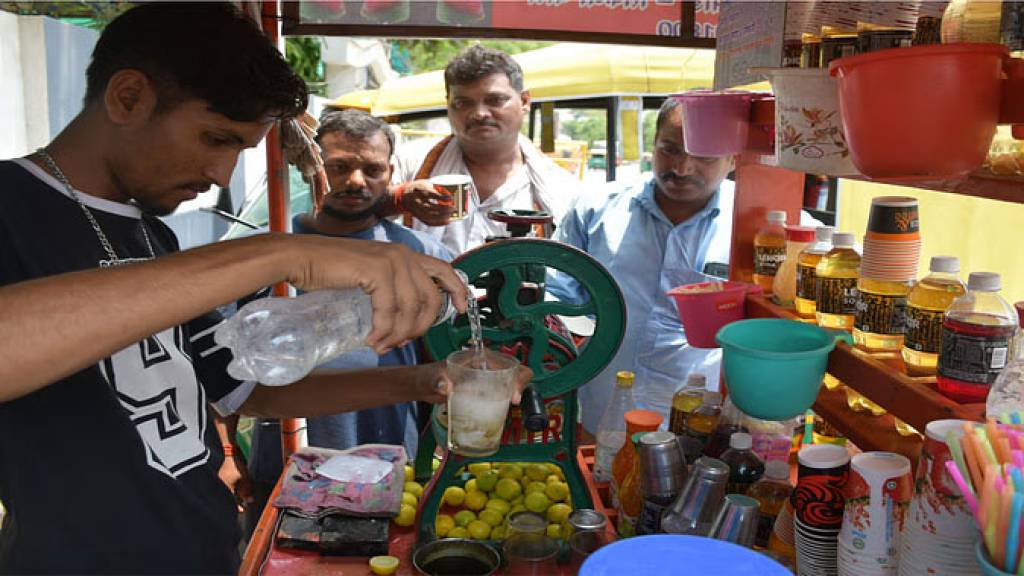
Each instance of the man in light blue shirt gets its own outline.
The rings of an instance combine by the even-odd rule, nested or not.
[[[617,370],[633,370],[636,374],[634,395],[638,408],[651,409],[668,416],[672,395],[691,369],[705,372],[711,387],[717,386],[719,349],[705,350],[688,347],[675,306],[665,294],[669,288],[708,279],[704,272],[707,263],[727,263],[731,230],[733,187],[725,178],[734,167],[734,158],[704,158],[687,155],[683,144],[681,108],[675,99],[669,98],[659,111],[654,145],[653,178],[631,184],[613,183],[605,191],[580,196],[557,230],[554,239],[581,248],[603,264],[621,287],[627,306],[627,329],[618,353],[604,371],[579,390],[584,428],[593,434],[612,393]],[[587,298],[578,285],[560,274],[553,274],[547,289],[557,299],[578,302]]]

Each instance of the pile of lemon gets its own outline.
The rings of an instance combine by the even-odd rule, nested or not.
[[[502,540],[505,536],[505,521],[508,515],[523,510],[539,513],[548,520],[547,535],[554,538],[562,538],[566,519],[572,510],[568,487],[560,467],[551,463],[475,463],[466,467],[471,477],[461,486],[449,486],[443,494],[443,504],[456,511],[452,514],[438,513],[435,526],[438,538],[469,538],[479,540]]]

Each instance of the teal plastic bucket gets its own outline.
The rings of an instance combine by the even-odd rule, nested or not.
[[[803,414],[815,402],[827,365],[828,355],[840,339],[853,343],[849,333],[826,330],[810,324],[780,319],[748,319],[730,323],[718,331],[716,340],[723,350],[723,368],[730,398],[744,412],[753,417],[768,420],[785,420]]]

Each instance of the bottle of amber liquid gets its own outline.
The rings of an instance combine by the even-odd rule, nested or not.
[[[771,296],[773,287],[774,279],[779,267],[785,259],[786,248],[785,229],[786,213],[782,211],[769,211],[766,216],[767,222],[754,237],[754,265],[753,282],[761,287],[765,296]]]
[[[814,318],[816,310],[816,268],[822,257],[830,251],[832,247],[833,228],[829,226],[822,226],[815,229],[815,242],[803,250],[798,256],[796,274],[796,294],[794,306],[798,315],[807,318]]]
[[[712,391],[705,391],[702,400],[702,404],[686,417],[686,434],[700,442],[702,449],[709,439],[712,432],[716,427],[721,414],[722,397],[720,393]]]
[[[855,344],[870,351],[897,351],[902,348],[906,321],[907,296],[913,284],[913,280],[900,281],[884,280],[861,277],[857,285],[857,298],[855,319],[853,333]]]
[[[854,237],[853,233],[840,232],[833,234],[833,249],[821,258],[816,269],[817,280],[816,285],[816,317],[819,327],[850,330],[854,327],[857,297],[857,282],[859,277],[860,255],[853,249]]]
[[[904,343],[902,354],[909,375],[922,376],[935,374],[941,342],[942,328],[945,314],[955,299],[966,293],[966,287],[958,275],[959,269],[959,259],[951,256],[934,256],[930,262],[930,274],[916,283],[909,293],[907,301],[907,319]]]
[[[701,405],[706,386],[706,378],[704,374],[697,372],[692,372],[687,377],[686,383],[676,391],[672,399],[672,404],[670,414],[669,430],[676,435],[685,434],[686,418]]]

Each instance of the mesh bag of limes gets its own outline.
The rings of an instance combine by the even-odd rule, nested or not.
[[[461,485],[449,486],[444,490],[441,507],[436,517],[436,534],[438,538],[467,538],[477,540],[503,540],[506,532],[506,518],[517,511],[530,511],[545,517],[548,523],[547,534],[553,538],[563,538],[566,534],[566,521],[572,510],[568,486],[560,468],[552,463],[502,463],[476,463],[468,465],[456,478],[466,478]],[[405,482],[401,511],[394,521],[398,526],[411,526],[415,520],[417,506],[424,487],[413,481]],[[407,479],[412,477],[411,467],[406,466]]]

